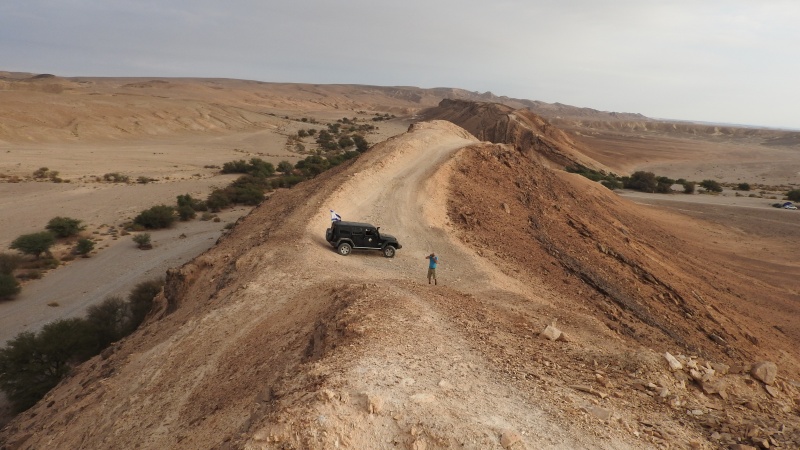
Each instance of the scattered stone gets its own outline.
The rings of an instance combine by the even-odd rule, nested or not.
[[[748,371],[750,367],[746,367],[740,364],[734,364],[732,365],[731,365],[728,371],[729,374],[740,374]]]
[[[367,395],[367,410],[369,414],[378,414],[382,411],[384,404],[383,398],[376,395]]]
[[[612,416],[612,412],[609,410],[601,407],[595,406],[588,406],[583,408],[587,412],[593,415],[599,419],[605,421],[610,420]]]
[[[769,385],[765,385],[764,387],[769,394],[773,397],[777,398],[779,396],[779,392],[781,392],[776,387]]]
[[[506,213],[509,214],[511,213],[509,205],[507,203],[503,202],[502,204],[501,202],[501,206]]]
[[[595,395],[603,399],[608,398],[608,394],[598,391],[594,389],[590,386],[582,385],[573,385],[569,387],[577,390]]]
[[[556,341],[565,342],[572,342],[572,340],[568,337],[566,333],[562,332],[561,332],[560,336],[556,339]]]
[[[757,450],[756,448],[748,445],[740,444],[734,444],[730,446],[730,450]]]
[[[427,444],[425,440],[420,438],[416,438],[413,442],[410,447],[410,450],[426,450],[427,448]]]
[[[759,404],[756,402],[751,400],[744,403],[743,406],[754,411],[759,412],[760,412],[761,408]]]
[[[721,376],[728,374],[731,367],[727,365],[722,363],[710,363],[711,367]]]
[[[515,431],[511,430],[507,430],[502,433],[500,440],[502,447],[506,449],[510,449],[516,444],[522,441],[522,436]]]
[[[683,369],[683,365],[672,355],[668,352],[667,351],[664,355],[672,371],[676,371],[681,370]]]
[[[559,329],[552,325],[548,325],[545,330],[539,335],[552,341],[557,340],[562,334]]]
[[[453,389],[454,386],[451,383],[444,379],[442,379],[438,384],[439,387],[445,390],[449,390]]]
[[[420,404],[425,403],[431,403],[435,402],[436,398],[433,394],[425,393],[421,393],[419,394],[415,394],[410,397],[413,402],[416,403]]]
[[[762,361],[753,365],[753,366],[750,372],[753,377],[764,383],[768,385],[772,385],[775,381],[777,374],[777,366],[773,363],[769,361]]]

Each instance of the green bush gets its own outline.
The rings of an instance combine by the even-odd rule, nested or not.
[[[737,190],[744,191],[750,191],[751,187],[749,184],[749,183],[744,182],[746,183],[739,183],[737,186]]]
[[[4,392],[16,411],[23,411],[31,407],[40,399],[68,373],[72,366],[85,360],[98,352],[97,345],[88,322],[83,319],[74,318],[60,320],[47,324],[37,333],[27,331],[19,334],[0,350],[0,387]]]
[[[5,273],[0,273],[0,300],[6,300],[10,299],[14,297],[20,292],[21,288],[18,281],[13,275]]]
[[[86,227],[81,226],[81,220],[65,217],[53,217],[48,223],[45,228],[53,233],[57,238],[64,238],[76,235]]]
[[[352,138],[356,146],[356,150],[362,153],[369,149],[369,144],[367,140],[361,135],[356,134]]]
[[[154,299],[160,292],[164,285],[164,281],[160,279],[155,279],[138,283],[130,293],[128,299],[128,303],[130,311],[130,322],[129,327],[131,331],[136,329],[144,320],[152,308]]]
[[[247,173],[249,166],[245,160],[239,160],[235,161],[228,162],[223,164],[223,167],[221,171],[223,174],[236,173]]]
[[[683,183],[684,189],[684,193],[687,194],[693,194],[695,191],[696,182],[687,181]]]
[[[32,255],[38,259],[42,253],[48,253],[51,246],[55,244],[55,237],[50,231],[45,231],[43,232],[28,234],[20,236],[11,243],[10,248],[18,250],[26,254]]]
[[[164,205],[158,205],[141,212],[134,220],[134,223],[141,225],[148,229],[158,229],[170,227],[176,219],[174,208]]]
[[[195,218],[196,214],[195,210],[189,205],[182,205],[177,208],[178,217],[182,221],[187,221]]]
[[[787,199],[791,201],[800,202],[800,190],[790,190],[786,195]]]
[[[112,296],[107,298],[99,304],[88,306],[87,311],[86,319],[90,327],[93,335],[96,340],[98,350],[105,348],[112,343],[120,339],[129,333],[129,313],[127,303],[120,297],[116,296]]]
[[[139,249],[152,248],[151,241],[151,235],[148,233],[142,233],[133,236],[132,239],[137,245]]]
[[[18,268],[21,261],[20,256],[16,254],[6,253],[0,253],[0,274],[12,274],[14,270]]]
[[[633,173],[630,177],[624,180],[624,187],[644,192],[654,193],[658,187],[658,182],[654,173],[650,172],[638,171]]]
[[[287,174],[289,174],[293,171],[294,167],[290,162],[284,160],[279,163],[277,167],[277,171],[281,172],[286,175]]]
[[[221,189],[216,189],[209,195],[206,201],[209,209],[213,212],[218,212],[227,207],[232,203],[225,190]]]
[[[81,255],[87,255],[95,248],[95,243],[90,239],[85,238],[78,240],[75,249],[75,253]]]
[[[706,179],[708,180],[703,180],[699,185],[708,191],[713,192],[722,192],[723,189],[719,182],[718,182],[714,180]]]

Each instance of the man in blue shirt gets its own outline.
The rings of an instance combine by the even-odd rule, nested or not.
[[[426,257],[429,261],[429,267],[427,275],[428,280],[430,285],[432,278],[435,286],[437,283],[436,274],[436,270],[438,261],[438,257],[433,253]]]

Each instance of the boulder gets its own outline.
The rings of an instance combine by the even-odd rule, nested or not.
[[[750,372],[753,377],[758,380],[768,385],[772,385],[775,381],[777,374],[777,365],[769,361],[762,361],[753,365],[753,366]]]
[[[552,341],[556,340],[560,337],[562,333],[559,329],[552,325],[548,325],[545,329],[541,334],[541,336]]]
[[[667,351],[664,355],[665,358],[669,364],[671,370],[674,371],[681,370],[683,369],[683,365],[672,355],[668,352]]]

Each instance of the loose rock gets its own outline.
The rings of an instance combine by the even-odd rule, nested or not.
[[[557,340],[562,334],[559,329],[552,325],[548,325],[545,329],[541,334],[541,336],[550,340],[553,341]]]
[[[750,372],[753,377],[764,383],[768,385],[772,385],[775,381],[777,374],[777,367],[774,363],[767,361],[762,361],[754,364]]]
[[[683,365],[672,355],[668,352],[667,351],[664,355],[670,366],[671,370],[675,371],[683,369]]]
[[[507,430],[502,433],[500,440],[501,445],[506,449],[510,449],[517,443],[522,441],[522,436],[515,431],[511,430]]]

